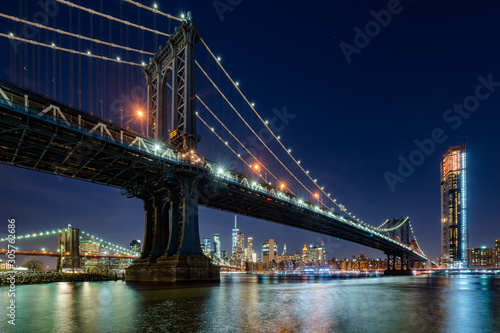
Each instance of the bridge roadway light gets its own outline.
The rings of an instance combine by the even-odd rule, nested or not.
[[[137,113],[138,116],[141,117],[144,115],[143,111],[142,110],[138,110]]]

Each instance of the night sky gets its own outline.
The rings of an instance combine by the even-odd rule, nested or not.
[[[447,4],[426,1],[158,1],[159,10],[178,16],[190,10],[202,37],[216,54],[221,56],[223,64],[264,118],[271,119],[284,110],[292,116],[279,133],[284,143],[326,190],[369,225],[379,225],[387,218],[409,216],[422,249],[434,259],[440,254],[440,161],[447,148],[466,141],[468,147],[469,247],[494,246],[494,238],[500,238],[500,226],[496,211],[500,203],[499,150],[500,60],[500,3],[492,1],[457,1]],[[7,218],[16,217],[18,235],[65,227],[69,224],[126,247],[132,239],[142,239],[144,234],[144,214],[141,200],[121,196],[120,190],[0,164],[1,218],[0,238],[7,234]],[[141,130],[132,110],[145,102],[145,80],[140,67],[101,61],[30,45],[14,44],[2,37],[0,55],[1,77],[94,113]],[[52,16],[34,1],[21,0],[17,4],[2,2],[0,12],[33,21],[46,15],[46,25],[115,43],[153,52],[168,39],[108,21],[60,4]],[[383,257],[383,253],[353,243],[238,215],[239,230],[254,238],[254,247],[260,257],[262,240],[272,238],[278,240],[280,253],[285,242],[289,253],[298,251],[305,245],[326,242],[328,257],[345,258],[363,251],[369,257]],[[87,7],[170,34],[179,23],[118,0],[74,1]],[[27,38],[69,48],[136,62],[147,61],[149,57],[83,42],[40,29]],[[230,253],[231,229],[234,223],[234,214],[200,208],[200,237],[221,236],[222,248]],[[207,81],[197,71],[197,91],[243,140],[250,135]],[[257,129],[262,128],[199,42],[196,57]],[[199,122],[200,150],[211,159],[248,173]],[[295,190],[299,188],[270,155],[261,149],[258,158]],[[21,24],[0,17],[0,33],[27,34]],[[57,248],[53,237],[49,242],[17,242],[21,249]],[[402,160],[416,162],[410,171],[399,166]],[[198,105],[201,115],[215,125],[215,121]],[[281,150],[279,156],[292,165]],[[294,169],[301,181],[307,178]],[[277,152],[280,146],[270,143]],[[390,172],[392,185],[386,179]],[[146,6],[154,3],[142,0]]]

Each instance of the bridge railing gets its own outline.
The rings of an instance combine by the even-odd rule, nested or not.
[[[96,135],[113,142],[138,149],[147,153],[155,155],[173,162],[179,162],[181,156],[180,152],[174,150],[174,149],[163,144],[144,137],[130,130],[109,128],[105,121],[94,116],[95,120],[82,119],[82,116],[76,116],[65,111],[58,106],[50,105],[46,106],[35,102],[27,101],[15,95],[11,95],[12,100],[7,100],[0,97],[0,103],[8,108],[26,113],[32,116],[45,118],[80,131],[84,131],[89,134]],[[29,107],[17,102],[29,103]]]

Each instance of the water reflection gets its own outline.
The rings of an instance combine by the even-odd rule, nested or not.
[[[224,275],[220,283],[172,287],[135,285],[122,282],[97,282],[63,283],[25,286],[18,286],[16,296],[16,327],[18,332],[215,332],[500,332],[500,277],[490,276],[454,276],[384,277],[353,279],[332,279],[321,277],[254,275]],[[4,318],[0,323],[0,332],[13,331]],[[6,286],[0,289],[2,305],[8,303]]]

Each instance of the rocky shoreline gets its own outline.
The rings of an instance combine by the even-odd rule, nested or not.
[[[15,285],[28,284],[37,284],[59,282],[72,282],[95,281],[105,281],[114,280],[114,277],[99,274],[89,273],[76,273],[72,274],[57,272],[37,272],[15,271],[8,272],[0,272],[0,286],[6,286],[11,284],[11,278],[14,273],[15,279]]]

